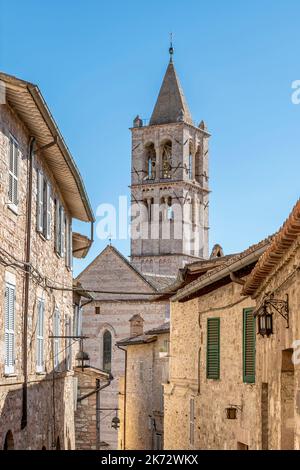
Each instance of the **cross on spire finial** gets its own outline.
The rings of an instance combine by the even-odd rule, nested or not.
[[[170,45],[169,49],[170,59],[170,63],[174,62],[173,61],[174,48],[173,47],[173,34],[171,31],[170,36]]]

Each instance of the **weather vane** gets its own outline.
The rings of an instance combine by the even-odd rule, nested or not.
[[[173,61],[173,56],[174,52],[173,43],[173,34],[171,31],[170,36],[170,46],[169,48],[170,60],[171,64]]]

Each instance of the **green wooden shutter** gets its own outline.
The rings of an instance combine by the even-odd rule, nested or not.
[[[209,318],[207,321],[207,379],[220,379],[220,318]]]
[[[253,313],[253,309],[248,308],[243,310],[243,381],[246,383],[255,383],[255,345],[256,341],[255,320]]]

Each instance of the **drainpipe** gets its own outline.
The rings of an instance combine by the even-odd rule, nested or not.
[[[30,140],[29,151],[29,169],[27,191],[27,212],[25,242],[25,283],[24,290],[23,335],[23,370],[24,378],[22,390],[22,408],[21,429],[23,430],[27,425],[27,401],[28,379],[28,371],[27,362],[28,346],[27,342],[28,334],[29,299],[30,281],[30,272],[31,250],[31,234],[32,212],[32,191],[33,169],[34,151],[35,139],[33,136]]]
[[[117,345],[118,349],[122,350],[125,354],[125,367],[124,386],[124,403],[123,420],[124,424],[123,425],[123,450],[126,450],[126,408],[127,388],[127,350]]]

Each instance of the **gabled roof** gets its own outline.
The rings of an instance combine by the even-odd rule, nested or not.
[[[181,86],[173,64],[171,61],[167,68],[159,94],[157,101],[150,120],[150,125],[155,125],[171,123],[175,123],[179,121],[183,121],[189,124],[193,125],[192,118]]]
[[[281,261],[285,254],[300,235],[300,198],[297,202],[288,218],[284,224],[274,237],[272,242],[269,247],[261,257],[245,284],[243,290],[243,295],[250,295],[254,296],[256,292],[264,281],[272,272]]]
[[[43,150],[43,156],[58,185],[68,209],[73,217],[83,221],[94,221],[94,216],[80,173],[53,117],[37,85],[0,72],[0,80],[5,86],[5,98],[7,102],[18,115],[27,128],[30,134],[36,138],[36,143],[38,148],[49,147]]]
[[[107,245],[105,249],[81,272],[77,278],[85,289],[92,293],[95,300],[102,300],[135,299],[143,299],[147,300],[147,294],[152,295],[157,292],[156,285],[152,283],[128,261],[128,259],[119,252],[116,248],[111,245]],[[120,260],[117,264],[119,272],[116,272],[113,265],[116,260]],[[110,293],[97,294],[97,290],[109,291]],[[140,291],[141,295],[136,293]],[[93,288],[95,292],[93,295]]]

